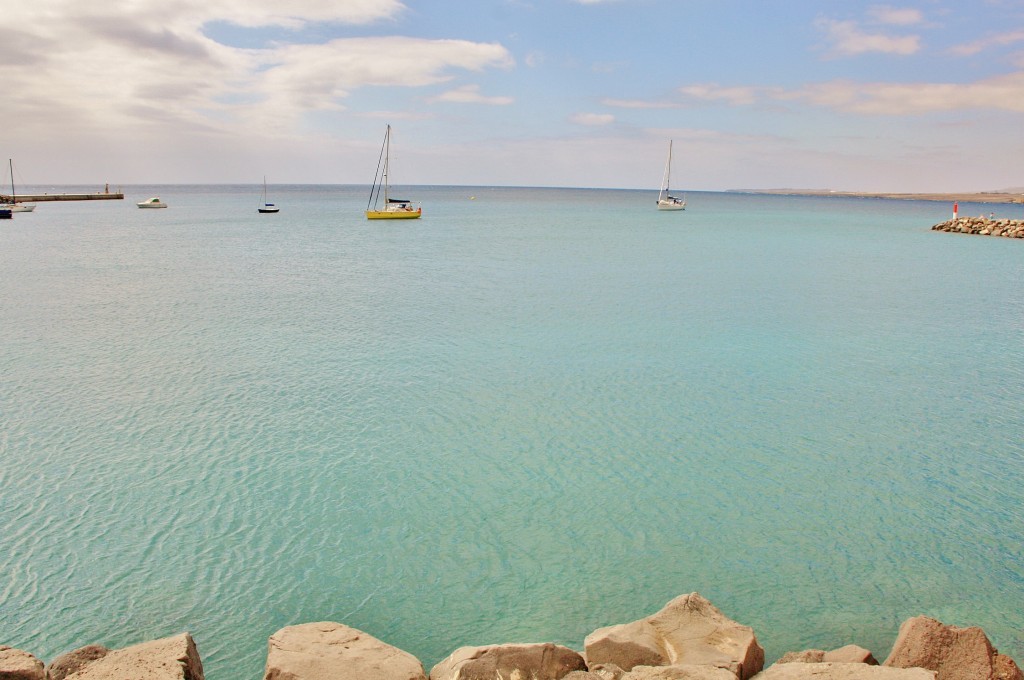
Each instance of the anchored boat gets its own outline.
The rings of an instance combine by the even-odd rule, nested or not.
[[[0,208],[14,212],[33,212],[36,206],[33,204],[29,204],[18,202],[16,194],[14,180],[13,161],[9,158],[9,163],[11,178],[11,198],[10,203],[0,205]],[[1,215],[0,219],[4,219]]]
[[[680,199],[671,195],[670,190],[670,180],[672,160],[672,140],[670,140],[668,153],[662,185],[659,194],[657,202],[658,210],[665,211],[673,211],[684,210],[686,204],[685,199]]]
[[[266,177],[264,177],[264,181],[261,205],[258,208],[258,213],[265,214],[277,213],[280,209],[273,203],[267,202],[267,192]]]
[[[367,208],[365,212],[367,219],[415,219],[421,217],[422,209],[420,205],[406,199],[392,198],[389,193],[389,151],[391,127],[388,124]]]

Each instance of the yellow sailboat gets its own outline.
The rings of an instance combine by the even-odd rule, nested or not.
[[[421,206],[405,199],[391,198],[389,194],[389,151],[391,127],[388,124],[378,165],[367,208],[365,212],[367,219],[415,219],[420,217],[422,213]],[[383,194],[383,204],[379,203]]]

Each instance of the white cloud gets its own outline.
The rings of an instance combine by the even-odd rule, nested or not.
[[[443,93],[435,97],[431,98],[430,102],[472,103],[477,104],[500,105],[508,105],[514,102],[513,97],[503,96],[486,96],[480,93],[480,89],[478,85],[467,85]]]
[[[1019,42],[1024,42],[1024,30],[1017,30],[991,36],[975,41],[954,46],[949,50],[954,54],[960,56],[971,56],[979,53],[987,49],[1013,44]]]
[[[253,2],[249,0],[208,0],[195,3],[198,13],[216,19],[230,17],[230,22],[245,26],[299,26],[314,22],[336,22],[350,24],[366,24],[394,18],[406,8],[400,0],[346,0],[342,2],[327,0],[290,0],[286,3]]]
[[[602,126],[610,124],[615,120],[614,114],[577,113],[570,117],[570,122],[581,125],[588,126]]]
[[[676,103],[660,101],[636,100],[608,99],[604,99],[601,103],[606,106],[619,108],[634,109],[654,109],[679,108],[680,105]]]
[[[870,19],[876,23],[891,25],[900,25],[905,26],[919,24],[923,22],[924,18],[923,14],[920,10],[911,8],[896,8],[889,6],[872,6],[867,12]]]
[[[527,54],[524,61],[527,66],[532,68],[537,67],[544,63],[545,59],[545,54],[540,51],[533,51]]]
[[[748,106],[766,101],[802,103],[848,113],[867,115],[892,115],[899,116],[980,109],[1024,112],[1024,71],[967,83],[889,83],[837,80],[810,84],[794,89],[774,87],[723,87],[712,84],[691,85],[678,89],[684,96],[700,101],[726,104],[730,106]],[[616,105],[628,108],[654,108],[657,104],[645,102],[606,100],[605,105]]]
[[[852,113],[878,115],[908,115],[974,109],[999,110],[1024,113],[1024,71],[965,84],[945,83],[862,83],[838,81],[809,85],[801,89],[778,94],[779,99],[804,101],[814,105]]]
[[[127,146],[134,137],[160,130],[166,135],[217,133],[235,136],[254,131],[262,135],[292,133],[305,113],[343,109],[352,92],[365,87],[421,87],[449,81],[460,72],[510,67],[515,63],[506,48],[496,43],[392,37],[339,39],[317,44],[280,44],[264,49],[242,49],[217,43],[202,32],[203,24],[217,20],[258,25],[329,21],[359,23],[393,18],[405,8],[398,0],[297,0],[284,5],[246,0],[184,0],[171,6],[155,0],[138,0],[128,7],[54,0],[38,0],[13,6],[7,16],[20,25],[15,38],[0,42],[0,77],[9,91],[0,101],[0,120],[17,121],[21,134],[53,136],[55,129],[69,134],[113,134]]]
[[[831,44],[831,52],[836,55],[851,56],[872,52],[905,55],[914,54],[920,50],[920,37],[916,35],[895,36],[878,33],[870,33],[864,32],[857,21],[841,21],[821,18],[817,23],[818,28],[826,33],[827,38]]]
[[[722,102],[734,106],[751,105],[758,99],[759,88],[747,87],[723,87],[716,84],[696,84],[679,88],[679,92],[688,98],[706,102]]]

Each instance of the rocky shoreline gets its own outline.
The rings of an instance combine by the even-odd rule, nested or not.
[[[1024,220],[1004,219],[997,219],[981,217],[957,217],[932,226],[932,230],[955,233],[1001,236],[1011,238],[1024,238]]]
[[[905,621],[887,658],[880,665],[870,651],[852,644],[832,651],[810,650],[788,653],[765,670],[764,652],[751,628],[731,620],[696,592],[677,597],[658,612],[638,621],[601,628],[584,638],[582,653],[554,643],[508,644],[458,648],[426,674],[420,660],[363,632],[339,623],[321,622],[285,627],[270,637],[264,680],[1024,680],[1024,675],[1013,660],[997,652],[980,627],[957,628],[921,615]],[[114,651],[95,644],[66,653],[46,664],[28,652],[0,644],[0,680],[205,680],[196,643],[188,632]]]

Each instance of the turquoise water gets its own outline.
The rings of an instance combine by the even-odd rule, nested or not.
[[[425,187],[405,192],[424,202],[424,218],[416,222],[370,223],[361,218],[368,190],[362,187],[270,186],[280,215],[257,215],[260,187],[128,186],[124,202],[47,203],[0,226],[0,641],[46,658],[89,643],[122,646],[187,630],[194,634],[210,680],[262,677],[267,638],[284,625],[339,620],[413,653],[429,668],[459,645],[552,640],[578,649],[592,629],[649,615],[678,594],[699,591],[734,619],[754,627],[770,661],[789,650],[859,643],[884,658],[903,619],[924,613],[956,625],[981,625],[1001,651],[1024,660],[1024,242],[930,232],[951,208],[937,203],[691,193],[686,213],[657,213],[653,192]],[[1011,214],[1024,208],[960,205],[960,214]],[[133,203],[160,194],[169,209],[140,211]]]

